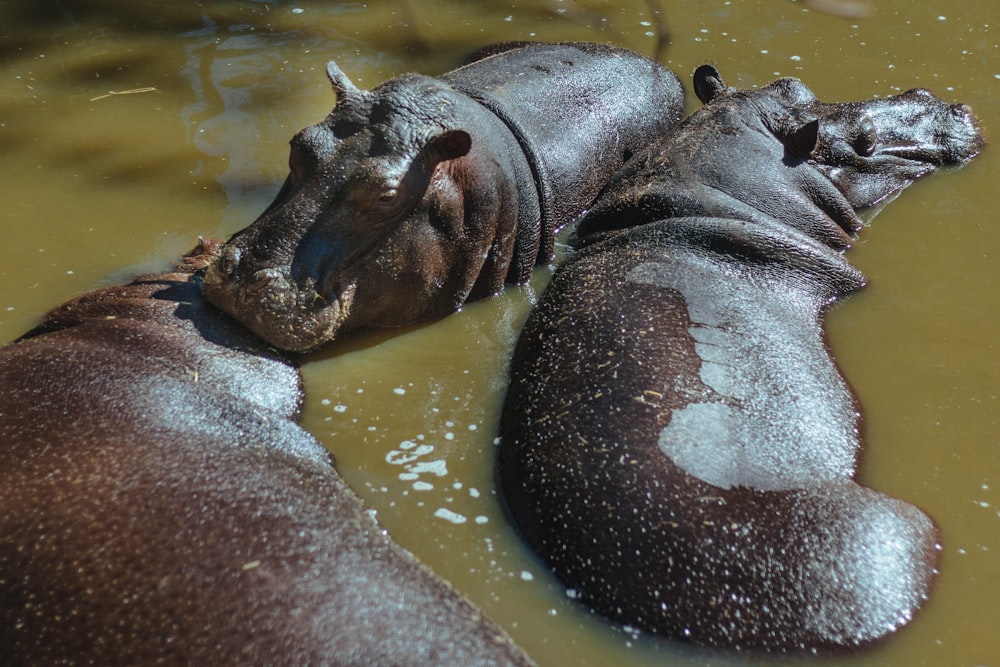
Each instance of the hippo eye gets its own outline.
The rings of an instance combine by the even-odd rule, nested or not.
[[[389,203],[393,202],[396,198],[398,194],[398,188],[389,187],[382,190],[378,197],[378,201],[381,203]]]
[[[878,138],[877,131],[873,121],[868,117],[864,117],[858,134],[854,139],[852,143],[852,148],[858,156],[869,157],[874,153]]]

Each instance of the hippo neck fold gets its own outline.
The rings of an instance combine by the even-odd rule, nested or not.
[[[538,149],[530,135],[512,112],[494,97],[452,78],[448,83],[455,89],[482,106],[496,117],[507,127],[529,166],[531,179],[530,184],[519,179],[518,189],[524,196],[517,227],[517,237],[514,254],[507,280],[514,282],[524,282],[535,264],[547,262],[554,250],[554,237],[557,223],[554,219],[552,203],[554,196],[553,188]],[[531,191],[535,192],[535,198],[528,195]],[[534,256],[528,256],[534,248]],[[525,211],[526,206],[532,207]]]
[[[515,138],[530,167],[539,208],[538,227],[521,228],[518,248],[529,246],[529,240],[538,239],[535,263],[546,264],[553,257],[555,233],[590,207],[607,181],[633,154],[669,130],[680,120],[684,92],[672,72],[637,54],[596,43],[519,45],[515,43],[488,51],[485,56],[438,78],[500,120]],[[516,282],[527,278],[526,273],[519,278],[512,274]]]
[[[708,217],[684,217],[670,219],[635,227],[614,235],[606,240],[606,247],[615,244],[631,245],[638,241],[643,245],[663,247],[686,247],[743,267],[756,266],[771,276],[782,274],[790,287],[810,294],[820,308],[837,299],[842,298],[864,287],[866,281],[862,273],[850,264],[842,253],[833,250],[799,230],[771,221]]]
[[[671,164],[659,156],[650,156],[649,162],[636,164],[608,189],[615,196],[602,196],[583,219],[577,229],[577,235],[583,245],[598,239],[608,232],[660,220],[699,216],[734,219],[771,229],[778,233],[786,229],[808,238],[810,242],[837,252],[847,249],[860,222],[847,200],[817,169],[804,162],[759,175],[743,172],[734,177],[739,182],[721,182],[711,174],[689,173],[689,166]]]

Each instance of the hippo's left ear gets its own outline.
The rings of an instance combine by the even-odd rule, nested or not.
[[[432,137],[425,146],[422,152],[428,164],[432,167],[443,161],[456,159],[467,155],[471,148],[471,137],[468,132],[458,129],[444,131]]]
[[[721,92],[723,92],[727,87],[716,68],[709,64],[705,64],[698,67],[695,71],[693,77],[693,83],[696,94],[703,104],[707,104]]]
[[[336,98],[336,103],[340,104],[350,97],[358,94],[361,92],[349,78],[337,65],[334,61],[329,61],[326,66],[327,75],[332,85]]]
[[[781,137],[782,141],[788,149],[794,154],[803,159],[807,159],[811,157],[818,144],[818,136],[819,120],[814,120],[800,126]]]

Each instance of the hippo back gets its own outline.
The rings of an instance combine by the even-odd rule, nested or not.
[[[0,651],[4,664],[309,664],[529,664],[526,657],[467,601],[391,541],[335,471],[327,450],[297,424],[302,395],[299,375],[292,364],[203,301],[197,281],[184,273],[148,276],[131,284],[101,289],[60,307],[23,339],[0,350]]]
[[[580,42],[560,44],[522,43],[480,59],[439,77],[487,107],[509,126],[531,161],[542,204],[542,246],[539,250],[539,261],[551,258],[553,233],[587,209],[607,180],[634,154],[676,124],[683,110],[683,92],[676,74],[635,52],[600,44]]]

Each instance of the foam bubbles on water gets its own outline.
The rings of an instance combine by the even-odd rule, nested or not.
[[[444,477],[448,473],[446,461],[442,458],[437,460],[417,462],[409,467],[410,472],[418,474],[431,474],[438,477]]]
[[[392,450],[387,453],[385,459],[388,464],[406,466],[421,457],[433,451],[434,447],[430,445],[417,445],[411,441],[404,441],[401,445],[399,450]]]
[[[448,521],[451,523],[458,525],[464,524],[467,520],[465,516],[455,512],[446,508],[438,508],[434,513],[435,517]]]

